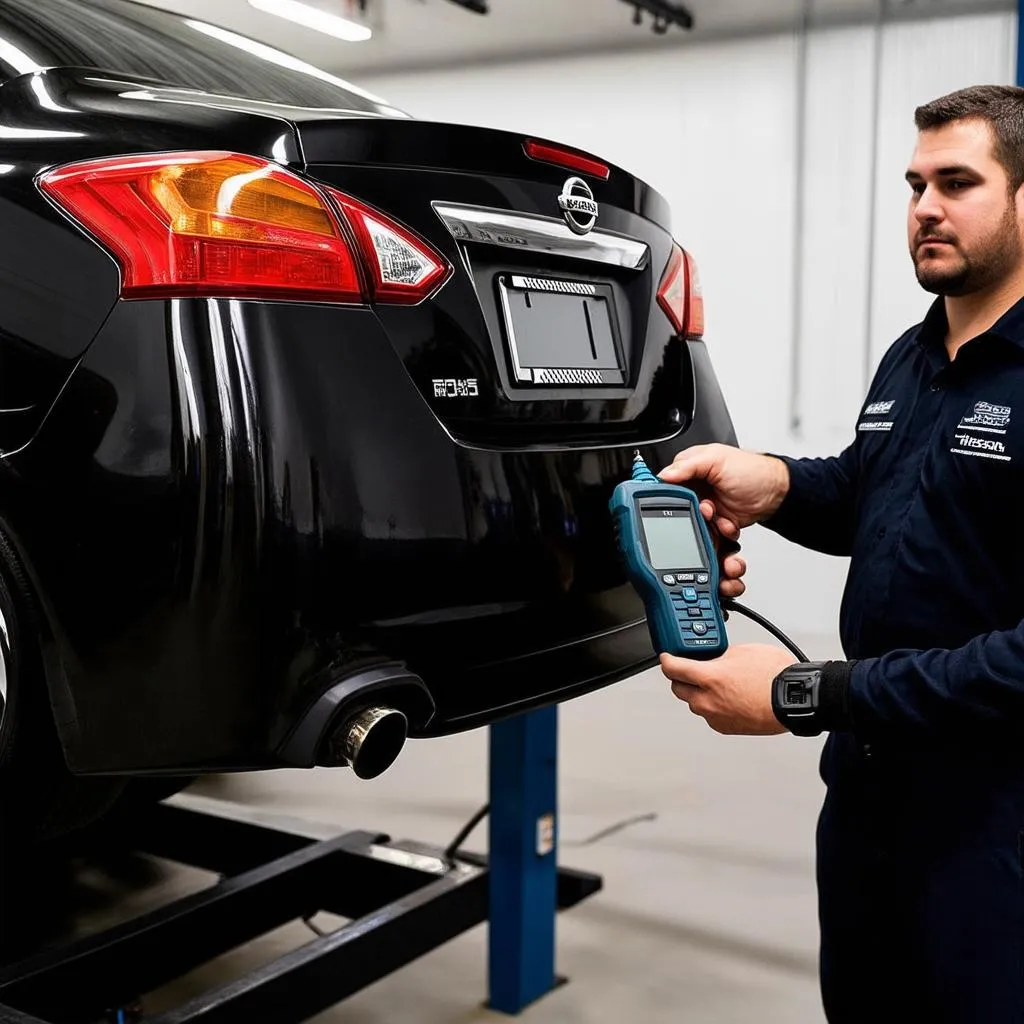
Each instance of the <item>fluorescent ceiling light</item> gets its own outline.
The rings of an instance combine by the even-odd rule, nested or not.
[[[350,42],[357,42],[369,40],[372,34],[370,29],[353,21],[334,15],[296,0],[248,0],[249,4],[257,9]]]

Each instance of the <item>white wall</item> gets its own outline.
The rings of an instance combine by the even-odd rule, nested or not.
[[[798,99],[802,41],[791,35],[691,46],[654,53],[595,56],[360,79],[359,84],[425,119],[481,124],[564,141],[626,167],[661,191],[672,206],[674,234],[698,259],[705,298],[708,344],[743,446],[797,454],[830,455],[849,443],[869,372],[893,338],[921,317],[929,299],[915,282],[905,242],[906,185],[902,174],[914,144],[913,109],[918,104],[968,84],[1013,82],[1016,16],[998,14],[814,31],[807,37],[801,250],[795,247]],[[831,653],[846,561],[802,551],[761,530],[751,530],[743,543],[750,562],[748,598],[753,605],[798,634],[825,634],[814,650]],[[798,319],[793,319],[795,251],[800,252]],[[791,382],[795,337],[799,339],[797,407]],[[874,247],[869,247],[873,162],[875,192]],[[876,55],[881,86],[875,119],[874,91]]]

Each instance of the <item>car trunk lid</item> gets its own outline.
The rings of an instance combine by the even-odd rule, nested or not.
[[[673,252],[667,205],[657,192],[622,168],[542,139],[544,160],[530,157],[527,136],[484,128],[385,118],[333,118],[296,122],[307,174],[402,225],[448,261],[453,271],[441,289],[411,308],[381,303],[375,308],[418,390],[451,434],[466,443],[519,446],[653,441],[674,435],[684,426],[692,403],[690,368],[683,342],[656,299]]]

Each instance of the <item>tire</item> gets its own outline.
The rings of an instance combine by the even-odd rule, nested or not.
[[[6,538],[0,533],[0,841],[5,851],[24,850],[40,847],[89,825],[110,808],[124,787],[124,780],[112,777],[76,777],[68,770],[55,726],[44,674],[39,640],[40,630],[28,583]]]

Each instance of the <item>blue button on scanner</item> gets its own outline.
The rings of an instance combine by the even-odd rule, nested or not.
[[[685,601],[689,603],[696,602],[698,601],[698,595],[695,588],[687,586],[682,588],[682,595]]]

